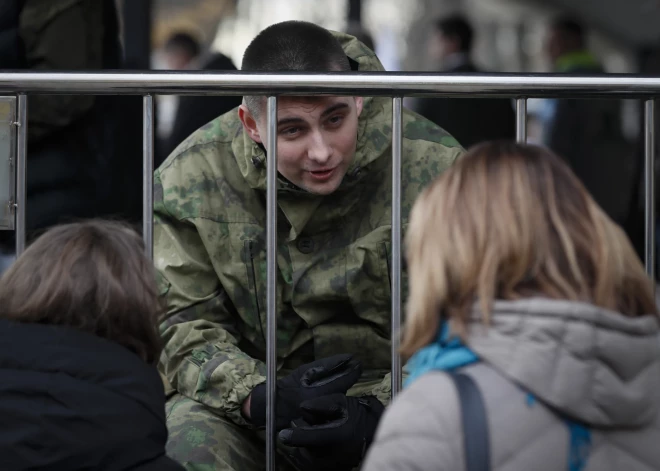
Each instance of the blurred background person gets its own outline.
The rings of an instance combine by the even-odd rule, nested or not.
[[[160,95],[159,100],[159,117],[165,122],[159,122],[161,126],[161,137],[157,145],[157,154],[155,163],[156,167],[181,143],[196,130],[221,115],[239,106],[243,99],[239,96],[201,95]],[[236,67],[230,58],[219,52],[203,53],[200,44],[191,34],[183,32],[176,32],[169,38],[164,47],[164,61],[171,70],[199,70],[217,73],[224,71],[237,71]]]
[[[481,433],[491,445],[472,451],[485,453],[491,470],[647,471],[660,468],[660,451],[655,443],[660,417],[660,325],[651,282],[622,230],[605,215],[562,159],[539,147],[500,142],[478,145],[444,173],[417,199],[406,238],[410,288],[402,349],[409,375],[405,391],[387,408],[362,470],[466,470],[463,433],[469,438]],[[476,396],[459,395],[449,372],[476,386]],[[460,401],[471,414],[471,421],[462,423]],[[479,421],[485,428],[471,429]]]
[[[179,97],[174,115],[174,119],[170,133],[161,143],[156,164],[158,165],[181,143],[195,131],[219,116],[239,106],[243,99],[239,96],[205,95],[184,95]],[[213,53],[200,64],[202,70],[216,73],[224,71],[233,71],[237,70],[231,59],[220,53]]]
[[[166,70],[177,71],[194,70],[198,68],[202,47],[198,39],[192,33],[185,31],[173,31],[160,49],[156,51],[155,60],[157,69],[161,68]],[[174,129],[174,123],[181,97],[177,95],[157,95],[156,100],[157,128],[156,151],[155,167],[164,160],[172,149],[170,138]]]
[[[174,32],[166,42],[164,48],[164,59],[169,70],[186,70],[196,68],[196,62],[201,51],[200,43],[190,34],[186,32]]]
[[[28,242],[52,225],[77,219],[111,216],[136,222],[141,218],[140,198],[141,192],[141,98],[128,96],[44,95],[35,94],[28,97],[27,191],[26,218]],[[120,39],[118,18],[114,0],[29,0],[11,1],[1,8],[11,7],[2,18],[0,34],[0,69],[27,69],[31,71],[97,71],[123,68],[123,56]],[[14,239],[12,232],[0,232],[0,272],[13,261]]]
[[[640,167],[641,161],[635,154],[633,145],[623,136],[621,118],[621,103],[617,100],[573,99],[553,100],[545,100],[545,108],[543,114],[543,143],[566,160],[597,202],[614,221],[623,226],[627,225],[637,203],[636,188],[641,182]],[[579,22],[569,17],[561,16],[550,22],[546,44],[546,52],[555,73],[580,74],[605,74],[602,65],[587,48],[584,28]]]
[[[515,116],[511,100],[491,98],[426,98],[418,100],[418,112],[448,131],[466,148],[483,141],[497,139],[515,139]],[[467,19],[460,15],[452,15],[437,19],[431,41],[432,56],[438,61],[440,71],[444,73],[471,74],[482,72],[474,64],[471,57],[471,52],[474,39],[474,31]]]
[[[163,383],[155,366],[162,347],[157,325],[162,308],[156,285],[153,264],[146,258],[141,236],[119,223],[93,221],[54,227],[37,239],[0,279],[0,468],[6,470],[82,471],[91,469],[111,471],[171,471],[184,469],[164,454],[168,434],[165,421],[165,397]]]

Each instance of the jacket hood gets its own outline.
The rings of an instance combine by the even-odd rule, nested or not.
[[[358,120],[358,136],[355,156],[340,187],[353,186],[360,178],[361,174],[360,170],[382,156],[391,144],[391,99],[386,97],[364,97],[363,110]],[[232,141],[232,149],[243,176],[250,186],[255,189],[266,190],[266,156],[264,148],[249,137],[244,131],[236,114],[233,118],[238,122],[236,134]],[[375,53],[354,37],[343,33],[331,32],[339,40],[355,71],[381,72],[385,70]],[[297,197],[308,195],[314,200],[316,197],[299,188],[280,176],[278,181],[279,195],[286,197],[290,193],[295,193]]]
[[[90,469],[111,470],[142,469],[151,463],[167,461],[164,450],[167,437],[164,407],[164,388],[156,369],[147,365],[137,356],[125,348],[95,336],[64,327],[16,323],[0,319],[0,423],[0,469],[32,469],[67,470]]]
[[[592,426],[607,428],[637,427],[649,424],[658,414],[660,378],[660,334],[658,318],[654,315],[632,318],[588,304],[538,298],[516,301],[495,301],[491,318],[491,325],[486,327],[476,321],[482,317],[475,307],[467,344],[479,357],[543,402],[570,417]]]

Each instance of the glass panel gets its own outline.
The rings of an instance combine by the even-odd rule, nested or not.
[[[15,176],[16,128],[14,124],[16,121],[16,101],[15,97],[0,97],[0,230],[12,230],[14,226],[14,213],[13,209],[15,182]]]

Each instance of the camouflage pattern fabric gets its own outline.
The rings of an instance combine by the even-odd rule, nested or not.
[[[202,404],[184,396],[176,395],[167,403],[166,412],[168,419],[169,438],[166,451],[167,455],[179,462],[189,471],[215,471],[220,470],[263,471],[265,467],[265,440],[264,433],[255,433],[237,425],[222,417],[210,414]],[[288,464],[285,454],[278,454],[277,465],[278,471],[293,471],[295,468]]]
[[[166,344],[159,368],[177,392],[203,405],[211,429],[219,418],[250,430],[239,409],[255,385],[265,381],[266,333],[266,157],[263,149],[246,135],[234,109],[203,127],[182,143],[155,173],[155,199],[154,258],[168,312],[162,326]],[[301,364],[339,353],[352,353],[364,364],[363,378],[349,394],[377,396],[385,405],[390,399],[391,223],[391,129],[392,111],[391,98],[366,98],[359,122],[356,154],[339,190],[326,197],[311,195],[280,179],[278,185],[277,359],[280,376]],[[453,162],[464,151],[449,134],[415,113],[405,110],[403,117],[402,210],[404,231],[412,204],[420,191]],[[353,37],[337,34],[348,56],[359,64],[359,70],[383,71],[375,55]],[[187,409],[173,410],[168,419],[175,448],[185,451]],[[224,449],[230,455],[233,444]]]

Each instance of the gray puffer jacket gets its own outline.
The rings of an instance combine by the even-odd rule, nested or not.
[[[491,470],[496,471],[568,471],[569,431],[564,419],[550,410],[550,406],[566,416],[589,425],[591,432],[591,445],[585,471],[643,471],[660,470],[660,340],[659,320],[654,316],[630,318],[586,304],[535,298],[509,302],[495,302],[490,329],[476,324],[478,313],[474,312],[468,345],[482,360],[479,364],[464,367],[462,371],[472,376],[481,389],[486,407],[491,447]],[[382,419],[376,439],[369,452],[363,471],[412,471],[465,470],[462,428],[458,398],[452,381],[444,372],[431,372],[419,378],[394,401]],[[530,393],[537,399],[530,402]]]

